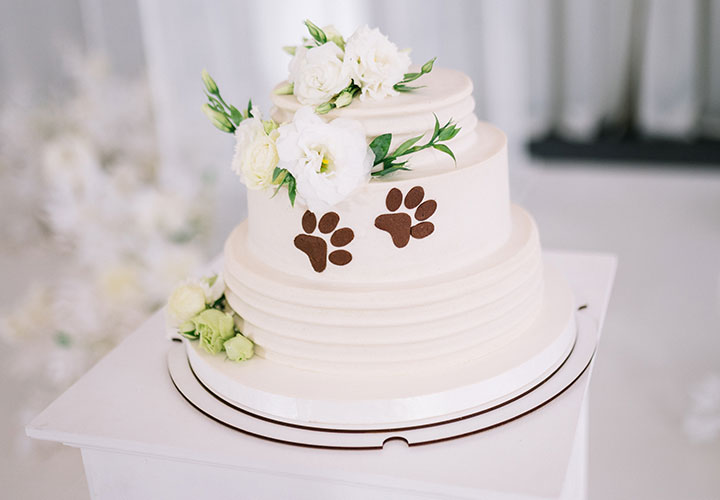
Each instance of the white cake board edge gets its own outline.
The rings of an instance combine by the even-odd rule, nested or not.
[[[432,425],[382,430],[320,429],[282,423],[255,415],[232,406],[212,394],[197,380],[190,367],[182,344],[176,341],[168,353],[168,368],[174,385],[185,399],[196,409],[213,420],[237,431],[271,441],[300,446],[335,449],[381,449],[386,442],[396,439],[404,441],[411,446],[441,442],[481,432],[515,420],[548,403],[561,394],[580,378],[590,364],[595,352],[597,340],[597,325],[580,311],[577,318],[578,332],[577,341],[571,354],[554,374],[530,391],[498,406],[476,412],[471,411],[468,415]]]

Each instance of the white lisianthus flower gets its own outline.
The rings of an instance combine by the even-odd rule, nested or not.
[[[358,187],[369,182],[374,155],[368,146],[364,130],[361,124],[354,120],[339,118],[329,123],[324,122],[310,107],[304,107],[296,112],[292,122],[281,126],[278,130],[277,148],[279,157],[279,168],[287,169],[296,179],[298,198],[306,204],[310,210],[320,212],[343,200]]]
[[[294,93],[299,102],[306,105],[318,105],[326,102],[345,88],[352,82],[343,61],[343,51],[333,42],[328,42],[320,46],[308,49],[302,46],[297,47],[295,54],[289,65],[289,80],[294,86]]]
[[[242,181],[249,189],[256,190],[263,189],[271,186],[273,172],[278,162],[278,156],[275,143],[276,131],[272,131],[269,136],[265,131],[262,120],[257,117],[244,119],[239,125],[235,133],[236,137],[236,144],[234,156],[232,162],[232,168],[235,173],[240,176]]]
[[[205,295],[205,301],[207,305],[211,305],[218,301],[225,291],[225,283],[221,274],[218,274],[211,277],[201,279],[199,284],[202,288]]]
[[[361,100],[368,96],[374,99],[378,99],[397,94],[393,87],[397,83],[402,80],[411,63],[410,57],[407,52],[402,51],[376,28],[371,29],[366,25],[357,29],[353,35],[346,42],[345,50],[344,65],[353,80],[361,89]]]
[[[168,301],[167,308],[167,321],[169,325],[176,327],[191,319],[201,312],[206,309],[206,298],[205,293],[200,285],[191,283],[187,283],[179,286],[173,291]]]

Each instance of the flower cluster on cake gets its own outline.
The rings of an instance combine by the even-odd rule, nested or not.
[[[203,109],[214,125],[222,131],[235,134],[237,141],[232,167],[249,189],[258,190],[287,188],[290,201],[293,205],[297,197],[312,210],[327,209],[342,201],[373,176],[384,176],[396,171],[408,169],[408,156],[428,148],[433,148],[455,157],[445,143],[457,135],[460,130],[450,119],[443,127],[436,119],[434,134],[423,144],[418,144],[425,134],[409,138],[391,152],[392,133],[380,134],[368,144],[362,122],[346,118],[325,121],[320,117],[334,109],[349,106],[357,96],[361,100],[380,100],[405,92],[411,92],[421,88],[407,84],[432,71],[434,59],[424,64],[418,72],[408,72],[411,62],[408,53],[401,50],[376,28],[361,27],[346,40],[331,26],[322,29],[305,20],[310,35],[299,46],[284,48],[293,56],[289,66],[288,82],[275,89],[276,94],[292,94],[302,106],[288,123],[279,123],[272,119],[263,120],[259,111],[252,107],[251,100],[242,112],[222,98],[218,86],[205,70],[202,75],[208,100]]]

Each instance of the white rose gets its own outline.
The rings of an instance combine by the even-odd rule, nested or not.
[[[202,287],[199,284],[187,283],[179,286],[173,291],[168,301],[167,308],[167,319],[169,324],[176,327],[189,320],[201,312],[206,308],[206,297]]]
[[[270,135],[265,133],[263,123],[259,117],[244,119],[237,128],[235,153],[232,162],[232,170],[240,176],[243,183],[250,189],[257,190],[271,186],[273,172],[278,162],[278,157],[274,139],[277,135],[274,130]]]
[[[397,83],[402,80],[411,63],[408,53],[401,50],[376,28],[371,29],[366,25],[357,29],[353,35],[346,41],[344,63],[353,81],[362,89],[361,100],[367,96],[378,99],[397,94],[393,87]]]
[[[343,200],[358,187],[368,182],[374,159],[374,155],[367,144],[365,133],[361,124],[354,120],[339,118],[329,123],[324,122],[310,107],[304,107],[297,111],[292,122],[281,126],[278,130],[277,148],[280,161],[278,166],[288,170],[297,180],[297,197],[306,204],[310,210],[320,212]]]
[[[326,102],[345,88],[352,82],[343,61],[343,51],[333,42],[329,42],[320,46],[309,49],[301,46],[297,48],[294,56],[289,65],[289,81],[294,84],[294,93],[300,103],[308,105],[318,105]]]

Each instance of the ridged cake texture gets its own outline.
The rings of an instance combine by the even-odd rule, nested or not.
[[[449,144],[458,162],[438,151],[426,150],[412,157],[409,171],[373,179],[326,213],[311,213],[301,205],[292,207],[285,196],[270,197],[267,192],[248,192],[248,218],[229,236],[225,248],[225,276],[229,303],[244,319],[243,333],[255,342],[257,355],[283,364],[323,372],[399,373],[422,369],[441,369],[488,355],[507,344],[529,328],[543,306],[543,268],[539,239],[534,221],[524,210],[509,203],[506,137],[497,127],[476,120],[471,80],[460,72],[438,68],[424,78],[422,89],[379,101],[355,101],[351,106],[330,112],[325,118],[346,117],[361,122],[369,140],[380,134],[393,133],[393,148],[409,137],[432,132],[436,116],[442,124],[453,118],[463,129]],[[274,96],[273,120],[289,121],[300,106],[294,96]]]

